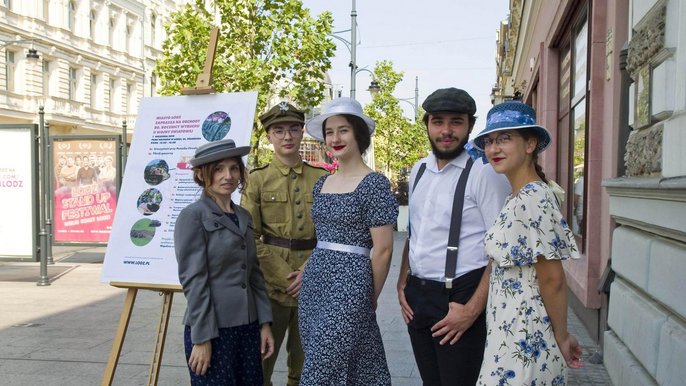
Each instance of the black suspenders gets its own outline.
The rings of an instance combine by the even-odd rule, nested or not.
[[[448,244],[446,254],[445,274],[446,280],[446,288],[451,289],[456,270],[459,246],[463,207],[467,180],[473,164],[473,159],[469,158],[461,174],[456,187],[453,202],[449,232]],[[421,164],[414,182],[412,189],[413,192],[426,168],[426,163]],[[410,233],[412,227],[408,227]]]

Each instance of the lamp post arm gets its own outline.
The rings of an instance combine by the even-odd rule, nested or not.
[[[334,34],[327,35],[338,40],[344,43],[344,44],[349,51],[349,52],[353,53],[351,51],[351,43],[347,40]],[[342,32],[346,32],[344,31],[339,31]]]
[[[413,98],[405,98],[403,99],[399,98],[395,98],[399,101],[405,102],[411,105],[416,113],[417,109],[417,106],[410,100],[413,100]]]
[[[360,68],[356,69],[355,74],[359,73],[360,72],[369,72],[367,73],[371,74],[372,79],[375,80],[375,75],[372,71],[368,69],[363,67],[364,68]]]
[[[413,109],[414,113],[415,122],[416,122],[418,113],[418,109],[416,104],[410,101],[414,98],[405,98],[403,99],[399,98],[395,98],[399,101],[405,102],[411,105]]]

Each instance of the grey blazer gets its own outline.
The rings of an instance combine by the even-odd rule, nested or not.
[[[174,233],[174,241],[180,282],[188,303],[183,322],[191,328],[191,339],[193,344],[203,343],[220,335],[217,329],[248,324],[257,320],[260,325],[272,321],[271,307],[267,294],[262,273],[259,268],[254,240],[252,219],[248,211],[237,205],[232,205],[239,219],[238,228],[211,198],[203,194],[199,200],[189,205],[181,211],[176,221]]]

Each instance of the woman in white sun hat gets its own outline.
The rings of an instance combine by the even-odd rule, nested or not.
[[[300,385],[390,385],[390,376],[375,312],[377,300],[388,274],[393,244],[393,225],[397,222],[398,208],[387,178],[369,168],[362,159],[362,155],[369,146],[375,123],[363,113],[361,105],[351,98],[337,98],[327,105],[323,113],[308,122],[305,127],[311,136],[323,142],[340,163],[335,174],[321,177],[314,187],[312,213],[318,242],[304,270],[299,301],[299,320],[305,359]]]
[[[580,368],[581,348],[575,337],[569,334],[567,328],[567,288],[561,260],[580,257],[571,230],[560,212],[557,200],[537,159],[538,155],[550,145],[551,137],[547,129],[536,124],[535,111],[529,106],[516,100],[495,105],[488,113],[486,127],[474,140],[474,146],[483,151],[496,172],[505,174],[513,189],[496,221],[485,235],[485,250],[492,262],[487,313],[487,342],[478,385],[508,384],[513,385],[535,384],[565,385],[567,381],[567,367]]]

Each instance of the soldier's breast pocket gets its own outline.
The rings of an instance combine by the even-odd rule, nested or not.
[[[287,193],[283,192],[263,192],[261,196],[262,215],[264,222],[277,223],[283,223],[287,221],[290,210],[289,206]]]

